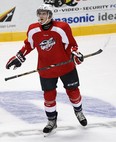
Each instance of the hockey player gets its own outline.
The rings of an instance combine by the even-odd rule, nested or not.
[[[44,98],[45,112],[48,119],[48,123],[47,124],[43,130],[44,133],[49,133],[54,129],[57,127],[57,119],[58,113],[56,109],[56,100],[57,90],[56,92],[58,78],[60,78],[63,83],[65,89],[70,101],[71,102],[74,109],[74,112],[78,120],[82,126],[86,126],[87,125],[87,121],[82,111],[82,99],[79,88],[79,81],[78,74],[76,69],[75,64],[73,61],[69,62],[68,62],[73,54],[74,61],[79,65],[83,60],[83,56],[78,50],[78,46],[72,34],[70,26],[67,23],[63,22],[54,21],[53,18],[53,14],[52,9],[50,5],[42,4],[37,11],[37,15],[39,18],[39,22],[31,24],[28,29],[27,34],[27,38],[24,42],[24,45],[16,55],[9,59],[9,60],[6,65],[7,70],[8,69],[12,66],[14,66],[14,68],[20,67],[22,64],[26,59],[26,55],[30,53],[32,50],[36,49],[38,53],[38,64],[37,69],[56,64],[56,65],[60,63],[62,64],[60,66],[56,66],[52,68],[47,70],[39,71],[41,86],[44,93]]]

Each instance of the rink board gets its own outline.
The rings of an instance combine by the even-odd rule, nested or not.
[[[116,24],[105,24],[107,25],[101,24],[103,25],[98,25],[86,26],[82,26],[78,27],[76,26],[72,27],[72,31],[74,36],[81,36],[88,35],[101,34],[116,33]],[[23,32],[4,32],[2,33],[1,31],[0,36],[0,42],[9,41],[21,41],[25,39],[26,37],[26,33],[25,31]]]

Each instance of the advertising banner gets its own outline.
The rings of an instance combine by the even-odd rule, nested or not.
[[[101,0],[103,1],[95,0],[28,0],[30,1],[24,0],[0,0],[0,32],[7,32],[22,31],[26,31],[29,25],[30,24],[36,22],[37,22],[38,19],[36,15],[36,11],[39,7],[40,5],[44,3],[49,4],[53,6],[54,15],[54,19],[58,21],[64,21],[68,23],[72,26],[86,26],[100,24],[105,24],[116,23],[116,0]]]

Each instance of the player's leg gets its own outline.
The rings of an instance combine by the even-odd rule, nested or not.
[[[56,103],[56,96],[57,94],[56,89],[57,85],[56,87],[57,81],[58,79],[57,78],[49,79],[44,78],[40,77],[40,81],[41,83],[42,89],[44,92],[44,100],[45,112],[48,119],[48,123],[47,124],[43,130],[44,133],[49,133],[54,129],[57,127],[57,118]]]
[[[65,75],[61,77],[61,79],[64,85],[64,87],[66,90],[66,92],[70,100],[70,102],[71,102],[74,109],[75,114],[77,118],[82,126],[86,126],[87,124],[87,120],[84,115],[82,111],[82,97],[80,93],[79,86],[79,80],[78,75],[76,69],[74,69],[74,70]]]

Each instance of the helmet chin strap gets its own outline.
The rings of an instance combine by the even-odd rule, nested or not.
[[[46,20],[43,24],[40,19],[38,20],[42,26],[43,25],[46,24],[48,22],[49,14],[48,15]]]

